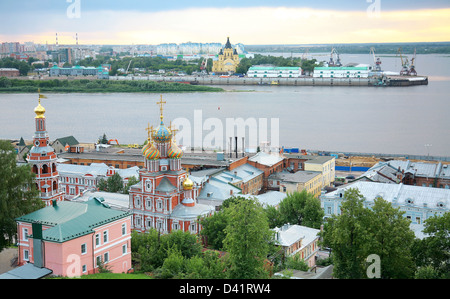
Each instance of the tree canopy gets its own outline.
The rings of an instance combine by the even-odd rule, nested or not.
[[[17,225],[14,219],[44,207],[45,206],[39,196],[39,192],[36,187],[34,180],[35,175],[33,174],[29,165],[17,166],[16,159],[16,154],[13,147],[8,141],[0,140],[0,230],[0,251],[7,246],[13,241],[13,237],[17,234]]]
[[[371,209],[364,207],[364,198],[358,190],[351,188],[345,192],[341,206],[341,213],[328,219],[322,234],[324,245],[331,248],[334,270],[334,276],[338,278],[347,278],[354,279],[369,278],[369,270],[368,257],[374,255],[380,258],[380,278],[412,278],[415,270],[411,250],[415,237],[409,226],[410,222],[398,208],[393,208],[391,204],[380,198],[375,199]]]

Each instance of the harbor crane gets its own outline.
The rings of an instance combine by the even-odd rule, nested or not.
[[[409,61],[407,57],[403,57],[402,54],[402,48],[400,47],[397,52],[400,56],[402,65],[402,70],[400,71],[400,75],[404,75],[405,76],[410,75],[410,71],[409,66],[410,66]]]
[[[416,73],[414,62],[415,64],[416,54],[416,48],[414,51],[414,55],[412,59],[411,58],[411,63],[409,71],[409,74],[412,76],[417,76],[417,71]]]
[[[380,72],[381,70],[381,63],[382,63],[380,58],[375,56],[375,51],[374,47],[371,47],[370,52],[373,56],[374,64],[374,70]]]
[[[300,59],[305,60],[307,59],[307,56],[309,52],[309,48],[306,48],[305,52],[302,54],[302,58]]]
[[[202,73],[205,73],[203,74],[207,73],[207,69],[208,59],[207,57],[204,57],[201,63],[200,69]]]
[[[332,48],[330,55],[330,60],[328,64],[329,67],[341,67],[342,65],[341,61],[340,60],[339,54],[336,50],[335,48]],[[336,62],[334,62],[333,55],[334,54],[336,54]]]
[[[128,66],[126,70],[125,74],[128,75],[128,71],[132,61],[132,59],[130,59]]]

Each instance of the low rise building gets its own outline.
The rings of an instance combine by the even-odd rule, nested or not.
[[[313,75],[314,78],[368,78],[372,68],[371,66],[361,65],[345,67],[344,66],[340,67],[315,67]]]
[[[402,183],[408,185],[427,187],[432,187],[448,189],[450,188],[450,169],[448,164],[427,162],[415,162],[407,160],[393,160],[385,162],[379,162],[356,179],[361,180],[388,183]]]
[[[69,151],[70,147],[76,146],[80,144],[79,143],[77,139],[75,137],[71,136],[67,136],[65,137],[58,138],[50,145],[52,146],[56,153],[61,153],[67,151]]]
[[[335,157],[331,156],[327,156],[305,155],[292,153],[290,154],[284,153],[284,157],[287,159],[286,165],[287,165],[286,169],[295,172],[300,170],[321,172],[323,181],[322,183],[324,187],[328,186],[332,186],[335,180]]]
[[[394,208],[398,208],[405,213],[404,216],[410,220],[415,229],[421,227],[424,221],[433,216],[441,216],[449,211],[450,201],[450,190],[446,189],[427,187],[406,185],[402,183],[397,184],[357,181],[341,187],[334,191],[320,195],[321,205],[326,217],[340,214],[340,207],[346,191],[351,188],[357,188],[364,198],[364,206],[368,208],[372,207],[376,198],[381,198],[391,203]],[[421,230],[416,230],[416,236],[421,235]]]
[[[319,234],[320,230],[298,225],[292,225],[286,224],[279,228],[277,227],[272,230],[275,232],[275,244],[280,245],[286,257],[287,256],[297,256],[304,260],[310,269],[315,266],[316,256],[319,250],[318,242],[319,240]]]
[[[64,194],[65,199],[71,199],[81,194],[87,190],[97,190],[99,181],[103,179],[106,180],[117,172],[121,177],[125,187],[129,179],[134,176],[137,179],[139,179],[139,167],[133,167],[125,169],[118,169],[107,165],[103,163],[93,163],[89,165],[57,164],[57,169],[59,173],[59,184],[61,189]]]
[[[20,75],[20,73],[18,69],[14,68],[0,68],[0,77],[16,77]]]
[[[302,71],[301,67],[284,67],[268,66],[264,66],[253,66],[248,69],[247,73],[247,77],[270,78],[298,78],[302,76]]]
[[[268,188],[268,178],[271,174],[282,171],[285,167],[284,162],[284,156],[277,154],[270,154],[263,152],[259,152],[250,158],[249,156],[247,163],[254,167],[263,171],[264,172],[264,176],[263,191]]]
[[[285,171],[272,173],[268,178],[268,188],[272,190],[277,190],[281,192],[289,193],[300,192],[304,190],[312,194],[317,197],[321,194],[321,191],[324,186],[323,185],[322,173],[313,171],[299,171],[292,173]]]
[[[18,265],[22,266],[31,263],[38,268],[45,268],[50,270],[54,276],[80,276],[86,274],[96,273],[99,266],[104,265],[114,273],[128,272],[131,268],[131,215],[127,212],[119,211],[111,208],[103,203],[102,199],[94,198],[84,203],[63,201],[58,203],[55,199],[51,205],[26,215],[16,218],[18,235]]]

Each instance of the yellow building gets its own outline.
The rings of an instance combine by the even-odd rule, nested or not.
[[[314,171],[321,172],[323,181],[323,187],[329,186],[333,186],[335,179],[335,158],[331,156],[315,156],[309,160],[304,162],[304,171]]]
[[[323,180],[321,172],[311,171],[298,171],[294,173],[283,171],[271,174],[268,178],[268,189],[272,190],[276,190],[281,192],[288,193],[300,192],[304,190],[312,194],[317,197],[321,194],[321,190],[323,187]]]
[[[236,50],[232,48],[231,44],[228,37],[224,48],[219,51],[218,59],[213,61],[212,73],[221,74],[227,74],[236,72],[236,69],[239,63],[239,56]]]

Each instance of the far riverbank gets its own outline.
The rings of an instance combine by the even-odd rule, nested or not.
[[[64,79],[36,80],[12,79],[4,77],[0,77],[0,93],[28,93],[37,92],[38,88],[43,93],[53,92],[56,93],[130,93],[137,92],[141,93],[176,92],[223,92],[224,90],[218,87],[200,86],[175,82],[136,81],[123,81],[78,79],[70,80]]]

